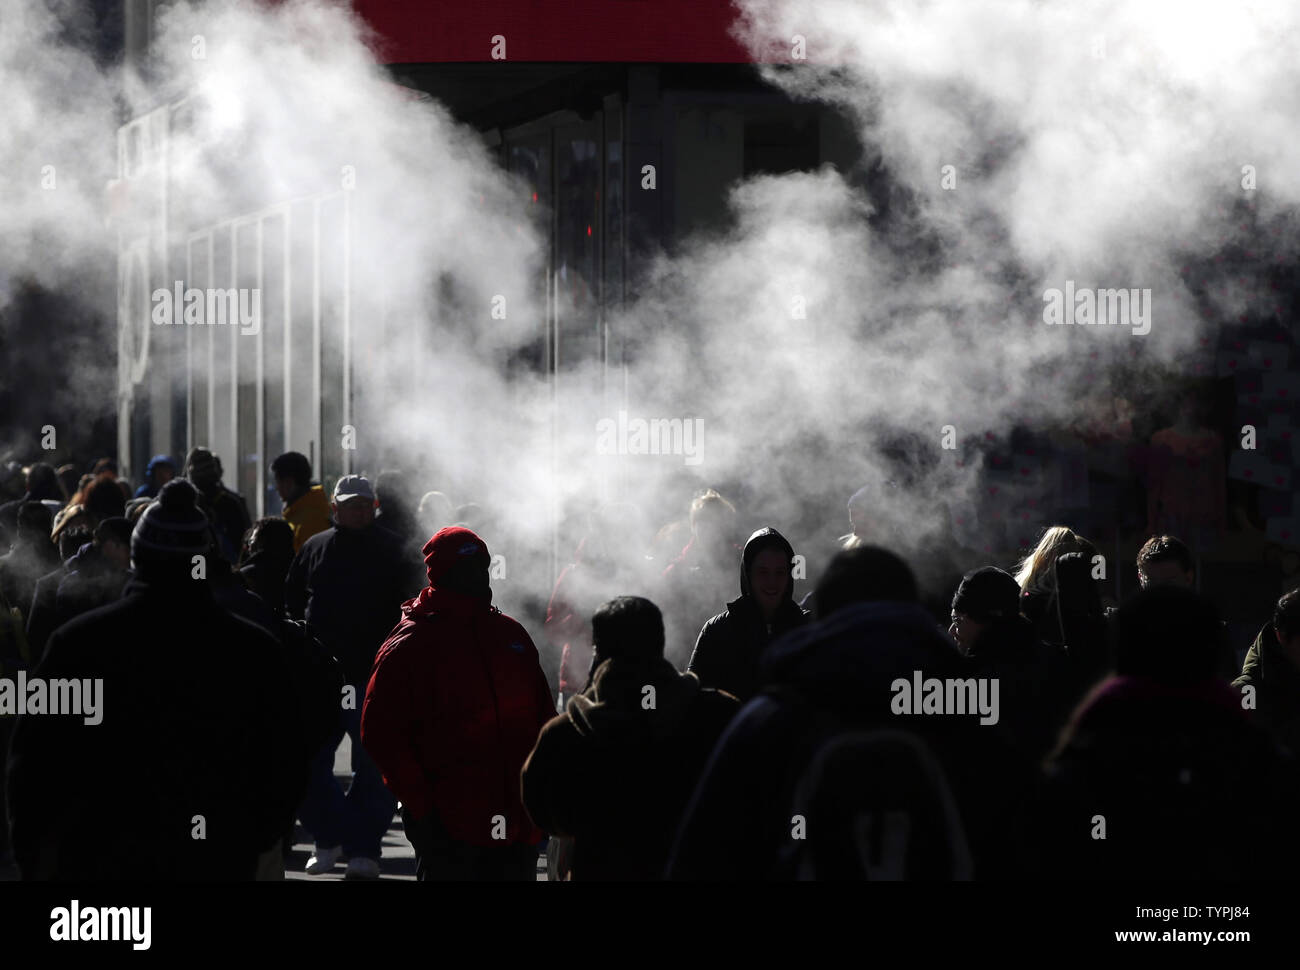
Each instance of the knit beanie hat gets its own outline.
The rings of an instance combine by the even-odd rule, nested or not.
[[[194,447],[186,458],[186,477],[200,487],[204,487],[218,481],[223,473],[219,460],[208,449],[201,447]]]
[[[196,505],[197,492],[191,483],[183,479],[173,479],[160,490],[158,499],[151,504],[139,518],[131,535],[131,554],[139,570],[142,563],[147,565],[164,560],[183,560],[187,565],[194,555],[207,555],[212,543],[209,520]]]
[[[983,567],[966,574],[955,593],[951,607],[952,611],[965,614],[977,622],[986,623],[994,620],[1014,617],[1019,614],[1020,587],[1008,572],[996,567]]]

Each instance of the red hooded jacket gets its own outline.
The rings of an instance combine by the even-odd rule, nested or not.
[[[432,810],[452,837],[470,845],[489,847],[519,842],[538,843],[545,834],[531,823],[521,803],[520,772],[543,726],[555,712],[536,648],[522,626],[490,605],[489,600],[430,586],[402,606],[402,619],[378,652],[366,692],[361,723],[362,744],[382,771],[386,785],[417,820]],[[495,816],[505,817],[505,841],[492,837],[501,832]]]

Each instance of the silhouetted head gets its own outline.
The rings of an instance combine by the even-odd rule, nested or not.
[[[820,620],[842,608],[856,603],[878,601],[912,603],[918,602],[918,590],[914,575],[906,563],[895,554],[881,547],[869,545],[860,545],[854,548],[843,550],[832,559],[814,592],[815,615]]]
[[[272,461],[270,468],[277,492],[283,504],[288,504],[310,489],[312,473],[311,465],[306,456],[296,452],[285,452]]]
[[[426,492],[421,499],[417,511],[417,517],[420,525],[426,534],[431,535],[453,522],[454,509],[450,500],[443,492],[434,490]]]
[[[49,543],[53,525],[53,514],[50,509],[39,501],[26,501],[18,508],[16,527],[17,539],[26,542],[33,542],[39,540]]]
[[[285,571],[294,558],[294,537],[292,528],[284,518],[268,516],[258,519],[245,535],[242,546],[241,563],[255,555],[272,562],[285,564]]]
[[[414,502],[411,494],[409,480],[405,473],[398,469],[381,470],[376,479],[374,486],[375,498],[379,508],[386,514],[408,514],[413,510]]]
[[[221,479],[223,471],[220,461],[210,450],[202,447],[194,447],[186,458],[186,476],[199,490],[208,490],[217,484]]]
[[[93,521],[97,523],[107,518],[124,517],[126,500],[115,478],[107,473],[100,473],[86,491],[83,504]]]
[[[60,559],[65,562],[72,558],[82,546],[93,540],[93,532],[84,526],[80,525],[63,530],[58,539],[58,543]]]
[[[471,530],[461,527],[449,527],[439,531],[422,547],[430,586],[436,590],[449,590],[478,598],[491,599],[490,572],[491,557],[484,541]]]
[[[613,659],[655,660],[663,657],[665,638],[662,614],[658,607],[647,599],[635,596],[620,596],[606,602],[597,609],[592,618],[591,625],[594,654],[593,669],[606,660]]]
[[[54,467],[44,462],[35,462],[28,470],[26,478],[26,485],[27,497],[29,501],[53,500],[62,502],[67,500]]]
[[[176,583],[192,578],[193,556],[210,556],[213,538],[209,521],[197,504],[196,488],[186,479],[175,479],[163,486],[156,501],[145,510],[132,531],[130,543],[131,555],[137,574],[147,583]]]
[[[955,592],[951,607],[951,622],[949,633],[963,651],[969,653],[978,637],[992,625],[1019,615],[1020,588],[1011,574],[996,567],[982,567],[966,574]]]
[[[1283,647],[1288,648],[1294,657],[1300,659],[1300,590],[1292,590],[1280,598],[1274,609],[1272,620],[1276,639]]]
[[[113,517],[101,521],[96,527],[93,534],[94,544],[99,548],[105,559],[121,572],[125,572],[130,568],[132,527],[125,517]]]
[[[1136,561],[1141,588],[1166,585],[1194,588],[1195,582],[1194,562],[1190,551],[1184,543],[1175,537],[1166,535],[1149,538],[1140,549]]]
[[[339,528],[354,531],[364,530],[372,525],[374,520],[374,493],[370,483],[363,475],[347,475],[339,479],[335,486],[332,502],[333,519]]]

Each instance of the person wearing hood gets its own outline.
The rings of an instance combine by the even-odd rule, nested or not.
[[[815,587],[816,621],[792,631],[769,646],[759,665],[764,689],[743,706],[718,743],[685,812],[668,864],[668,879],[755,881],[815,877],[824,870],[839,878],[985,878],[1015,875],[1022,862],[1017,848],[1018,806],[1030,790],[1031,768],[998,728],[974,711],[940,713],[899,707],[899,700],[917,680],[959,681],[969,676],[958,652],[920,603],[917,585],[909,566],[888,550],[867,545],[839,553]],[[887,830],[865,841],[854,818],[881,818]]]
[[[663,616],[653,603],[640,597],[623,596],[603,604],[592,617],[595,671],[590,686],[570,700],[565,713],[547,722],[523,768],[521,779],[525,809],[540,829],[574,840],[569,869],[574,880],[655,880],[661,878],[676,827],[709,753],[739,705],[726,693],[703,687],[693,673],[680,674],[664,658]]]
[[[252,879],[259,854],[274,844],[302,792],[305,776],[295,705],[285,703],[293,687],[278,644],[269,634],[219,608],[207,581],[194,575],[192,560],[209,549],[208,525],[189,482],[178,480],[168,483],[132,532],[130,549],[137,576],[119,601],[76,618],[53,633],[34,675],[43,680],[101,684],[103,689],[82,697],[82,716],[20,715],[9,751],[7,798],[14,849],[24,880],[90,881],[244,881]],[[220,673],[228,667],[233,647],[256,662],[256,676],[242,678],[237,689]]]
[[[144,483],[139,486],[134,494],[134,498],[154,498],[165,484],[176,476],[176,465],[169,455],[162,454],[153,456],[146,468]]]
[[[276,489],[283,505],[281,515],[293,530],[295,554],[313,536],[330,528],[330,503],[322,487],[311,483],[312,473],[311,465],[306,456],[296,452],[287,452],[273,460],[271,467]]]
[[[520,624],[493,607],[489,573],[491,557],[483,540],[471,530],[450,526],[436,533],[423,548],[429,585],[402,606],[401,621],[379,650],[367,688],[361,719],[361,742],[382,772],[385,785],[401,803],[406,836],[415,849],[417,880],[535,880],[541,831],[527,816],[521,800],[520,772],[541,728],[555,711],[534,643]]]
[[[740,558],[740,597],[729,602],[725,610],[708,620],[700,631],[687,669],[698,676],[703,686],[726,691],[744,703],[760,689],[759,658],[767,644],[781,635],[808,622],[810,614],[794,602],[792,573],[793,547],[776,529],[765,527],[754,532],[746,542]]]

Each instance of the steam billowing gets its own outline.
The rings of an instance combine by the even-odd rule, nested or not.
[[[102,188],[110,176],[120,90],[133,117],[168,96],[191,95],[194,124],[171,143],[169,193],[198,225],[280,200],[339,188],[343,171],[354,172],[351,286],[358,444],[377,464],[437,467],[439,478],[419,484],[479,503],[495,518],[486,540],[509,553],[513,596],[544,595],[550,554],[567,557],[571,535],[554,544],[557,518],[617,498],[655,509],[692,477],[743,491],[742,531],[772,523],[800,543],[845,529],[844,500],[864,482],[887,479],[907,486],[881,493],[879,535],[912,551],[945,532],[976,490],[980,463],[968,444],[1020,424],[1069,424],[1111,406],[1111,376],[1196,360],[1221,321],[1276,311],[1251,275],[1214,259],[1237,244],[1262,266],[1289,250],[1300,179],[1294,130],[1300,87],[1293,42],[1300,12],[1286,2],[1254,4],[1248,13],[1213,3],[861,2],[853,0],[744,0],[742,32],[751,49],[786,63],[793,34],[805,36],[810,61],[764,71],[793,95],[837,104],[858,124],[874,186],[834,170],[754,178],[733,188],[729,234],[691,239],[651,267],[639,299],[609,323],[631,366],[625,382],[591,361],[566,370],[557,389],[506,364],[540,337],[546,243],[526,214],[526,194],[442,108],[396,87],[376,63],[364,26],[346,10],[324,3],[175,5],[159,23],[153,84],[126,84],[66,43],[37,5],[9,5],[0,39],[6,138],[0,160],[20,189],[4,211],[0,251],[8,281],[29,274],[58,289],[80,286],[79,266],[117,243],[105,229]],[[1151,331],[1043,326],[1043,291],[1072,279],[1081,286],[1151,288],[1155,305]],[[596,422],[622,408],[634,417],[704,420],[704,459],[597,455]],[[152,366],[179,367],[183,328],[153,331]],[[43,164],[58,166],[58,190],[33,190]],[[955,428],[960,448],[940,449],[945,425]],[[1243,165],[1253,166],[1258,189],[1243,190]],[[506,297],[505,319],[491,315],[495,296]],[[102,369],[102,359],[70,362],[70,367]],[[104,333],[104,354],[116,351],[116,334]]]

